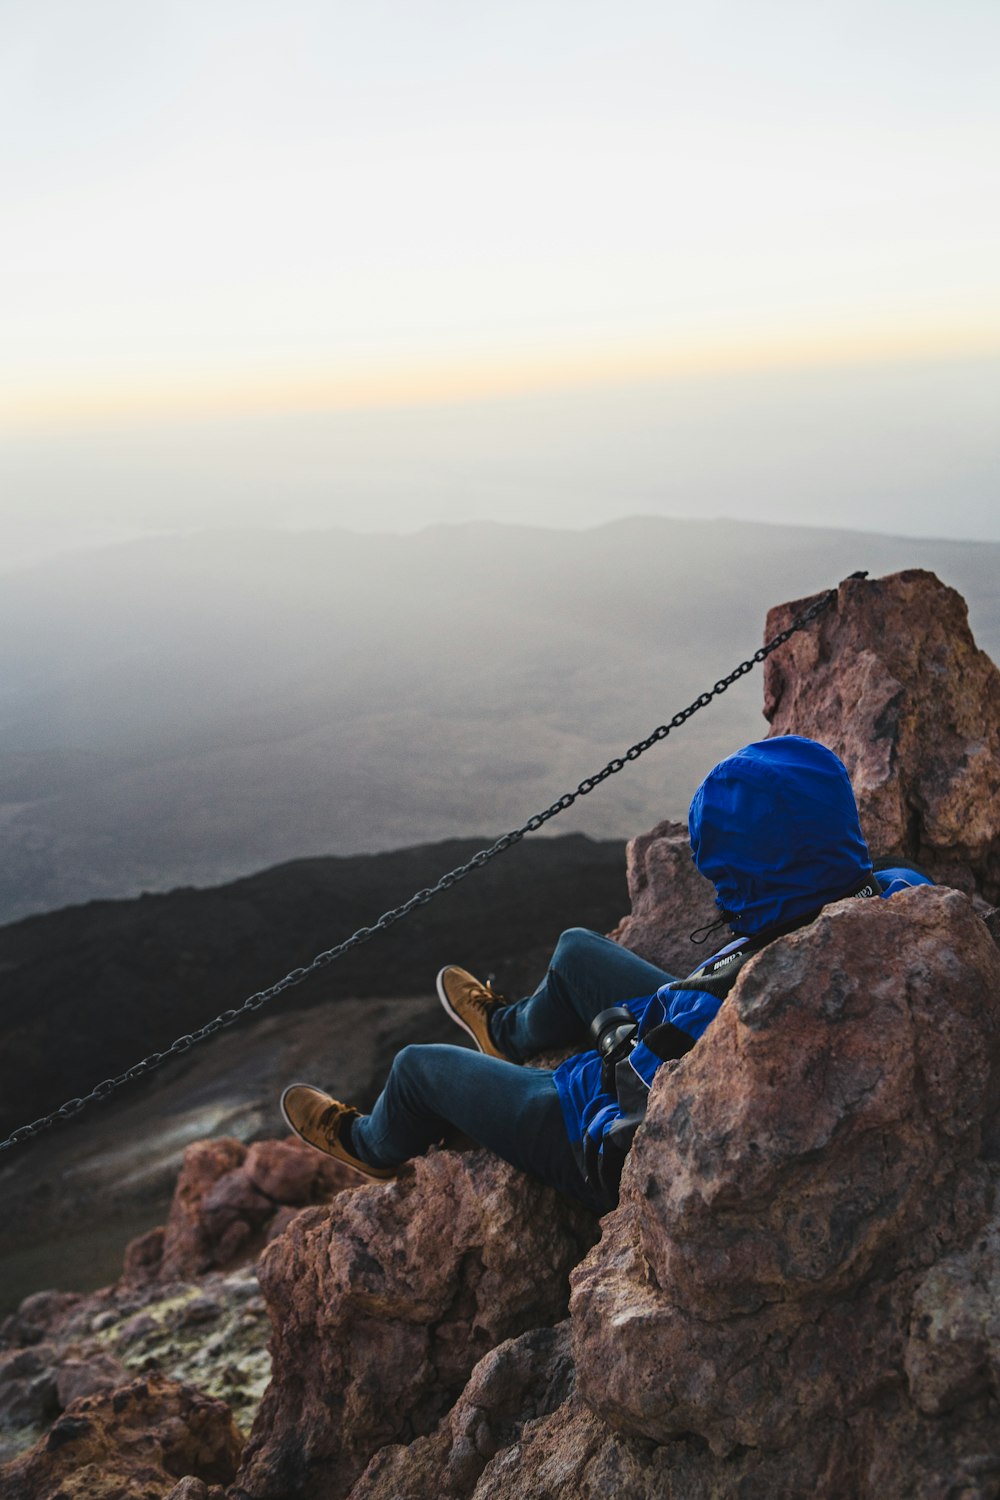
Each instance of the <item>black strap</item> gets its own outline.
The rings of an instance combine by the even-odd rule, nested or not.
[[[696,1039],[670,1022],[664,1022],[652,1028],[642,1039],[643,1043],[658,1057],[663,1061],[680,1059],[696,1045]]]

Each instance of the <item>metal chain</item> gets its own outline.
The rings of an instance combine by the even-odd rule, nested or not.
[[[360,928],[336,946],[317,955],[309,964],[295,969],[273,985],[248,997],[239,1007],[228,1009],[195,1031],[178,1037],[164,1052],[154,1052],[115,1077],[102,1081],[84,1096],[71,1099],[51,1113],[15,1130],[0,1146],[0,1153],[79,1113],[90,1103],[102,1101],[118,1088],[154,1070],[171,1057],[187,1052],[191,1047],[232,1024],[399,921],[488,862],[563,811],[663,739],[723,692],[824,611],[838,595],[833,587],[793,620],[790,625],[682,710],[593,775],[582,780],[574,792],[565,793],[545,809],[472,856],[468,862],[444,874],[434,885],[417,892],[401,905],[382,914],[372,926]],[[865,579],[867,571],[849,574],[851,579]]]

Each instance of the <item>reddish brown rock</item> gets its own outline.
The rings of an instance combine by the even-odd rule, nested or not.
[[[243,1163],[248,1149],[236,1139],[221,1138],[196,1142],[185,1151],[165,1230],[160,1274],[167,1279],[178,1279],[207,1271],[213,1264],[212,1238],[202,1213],[204,1197],[218,1181]]]
[[[266,1231],[266,1243],[270,1243],[284,1233],[292,1221],[301,1210],[296,1208],[282,1207],[275,1214]]]
[[[166,1497],[166,1500],[223,1500],[224,1492],[218,1487],[214,1486],[210,1488],[202,1481],[192,1476],[188,1476],[178,1482]]]
[[[122,1283],[129,1286],[140,1287],[158,1279],[162,1268],[165,1226],[158,1226],[130,1241],[126,1247],[123,1264]]]
[[[457,1403],[432,1436],[419,1438],[407,1446],[388,1446],[377,1453],[350,1493],[350,1500],[426,1500],[471,1495],[492,1456],[516,1444],[526,1423],[536,1421],[558,1409],[573,1389],[574,1377],[567,1323],[557,1327],[538,1329],[498,1345],[477,1364]]]
[[[59,1405],[64,1409],[80,1398],[112,1390],[126,1384],[129,1378],[124,1368],[118,1360],[106,1352],[94,1352],[85,1357],[69,1357],[62,1360],[55,1371],[56,1389]]]
[[[714,888],[694,866],[687,827],[667,820],[647,833],[631,840],[627,847],[627,876],[631,911],[609,935],[621,944],[667,972],[682,977],[690,973],[702,959],[705,951],[692,943],[690,934],[718,919]]]
[[[914,1296],[905,1355],[905,1368],[911,1397],[921,1411],[936,1417],[984,1395],[996,1402],[1000,1391],[1000,1220],[996,1219],[968,1249],[937,1262],[920,1282]]]
[[[658,1446],[614,1431],[574,1395],[549,1418],[526,1424],[518,1441],[502,1451],[487,1465],[474,1491],[475,1500],[539,1500],[566,1496],[581,1500],[595,1500],[599,1497],[625,1497],[629,1500],[765,1500],[779,1500],[818,1495],[854,1500],[853,1490],[818,1490],[813,1486],[818,1456],[814,1443],[799,1466],[798,1455],[774,1455],[748,1450],[725,1460],[714,1458],[697,1439]],[[828,1454],[836,1435],[829,1435],[821,1450]],[[409,1495],[406,1487],[399,1488],[396,1496]]]
[[[82,1300],[78,1293],[65,1293],[54,1290],[44,1290],[30,1295],[21,1302],[16,1313],[8,1316],[0,1326],[0,1345],[4,1344],[24,1346],[40,1342],[60,1326]]]
[[[267,1241],[288,1222],[287,1208],[328,1201],[338,1192],[357,1185],[359,1177],[348,1168],[293,1138],[263,1141],[247,1147],[233,1138],[197,1141],[185,1153],[166,1227],[152,1230],[132,1241],[126,1249],[123,1276],[124,1285],[139,1287],[155,1282],[199,1276],[214,1268],[226,1268],[253,1259]]]
[[[556,1321],[564,1314],[568,1271],[592,1235],[592,1221],[583,1212],[486,1152],[459,1153],[431,1152],[396,1181],[339,1196],[330,1207],[302,1211],[262,1258],[257,1270],[272,1318],[273,1377],[244,1458],[236,1489],[263,1500],[291,1495],[329,1500],[346,1494],[376,1450],[430,1431],[458,1395],[477,1361],[494,1346],[531,1328]]]
[[[57,1357],[55,1349],[49,1344],[36,1344],[0,1355],[0,1432],[15,1430],[22,1427],[39,1428],[54,1417],[60,1408],[53,1366]]]
[[[303,1206],[329,1200],[339,1191],[358,1186],[359,1176],[345,1165],[304,1144],[293,1135],[286,1139],[256,1142],[249,1147],[243,1169],[250,1182],[276,1205]]]
[[[49,1500],[58,1494],[61,1500],[158,1500],[175,1488],[177,1481],[188,1474],[207,1483],[229,1483],[239,1457],[239,1437],[226,1404],[158,1376],[149,1376],[113,1391],[76,1400],[35,1447],[0,1470],[0,1491],[6,1500]]]
[[[713,1454],[699,1438],[681,1438],[659,1446],[615,1431],[591,1412],[579,1397],[573,1397],[548,1418],[526,1424],[518,1442],[498,1453],[484,1471],[474,1491],[475,1500],[535,1500],[557,1496],[585,1500],[608,1496],[639,1500],[784,1500],[858,1500],[867,1495],[887,1500],[993,1500],[998,1491],[1000,1461],[984,1421],[982,1449],[948,1448],[947,1431],[935,1432],[935,1423],[909,1427],[904,1411],[859,1412],[847,1423],[823,1422],[806,1426],[791,1445],[783,1450],[739,1449],[725,1456]],[[409,1496],[408,1486],[400,1485],[395,1497]]]
[[[946,889],[920,888],[886,902],[835,904],[812,926],[774,943],[748,964],[714,1024],[688,1058],[657,1075],[647,1118],[626,1167],[621,1209],[604,1221],[604,1237],[573,1275],[572,1320],[580,1389],[592,1408],[618,1430],[664,1443],[695,1433],[713,1450],[706,1474],[739,1446],[808,1457],[802,1434],[812,1432],[818,1487],[829,1457],[822,1434],[855,1423],[854,1445],[870,1457],[880,1442],[882,1478],[894,1462],[905,1477],[880,1490],[863,1469],[851,1468],[846,1488],[817,1489],[828,1495],[936,1494],[921,1479],[990,1444],[993,1345],[973,1338],[974,1309],[951,1321],[959,1331],[945,1340],[968,1375],[945,1379],[943,1388],[967,1401],[947,1426],[929,1423],[908,1390],[923,1391],[924,1408],[951,1397],[933,1395],[908,1330],[921,1305],[918,1290],[941,1255],[960,1256],[983,1234],[994,1191],[990,1168],[980,1157],[984,1126],[994,1120],[1000,1096],[1000,954],[966,897]]]
[[[986,926],[997,945],[1000,946],[1000,908],[993,907],[983,915]]]
[[[166,1496],[166,1500],[225,1500],[226,1493],[223,1486],[215,1485],[206,1485],[200,1480],[191,1476],[187,1476],[179,1482]]]
[[[1000,670],[974,643],[963,598],[925,570],[910,570],[873,581],[846,580],[839,588],[836,605],[770,656],[765,666],[765,711],[773,734],[797,733],[822,741],[845,761],[854,785],[865,833],[875,857],[908,859],[962,889],[977,888],[992,904],[1000,900]],[[766,638],[782,630],[808,600],[778,606],[767,614]]]

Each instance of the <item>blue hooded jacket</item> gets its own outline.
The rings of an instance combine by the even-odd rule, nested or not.
[[[798,736],[783,736],[748,745],[716,766],[697,789],[689,811],[691,849],[699,871],[714,883],[721,919],[737,937],[695,970],[690,987],[665,985],[654,994],[626,1004],[639,1024],[638,1040],[627,1063],[646,1092],[663,1058],[645,1045],[644,1037],[665,1021],[695,1040],[700,1037],[724,1001],[698,986],[696,975],[723,956],[746,946],[747,941],[815,915],[823,905],[855,894],[888,896],[907,886],[930,883],[925,876],[909,869],[885,870],[874,876],[848,773],[836,755],[820,743]],[[555,1078],[570,1139],[581,1158],[599,1149],[603,1136],[623,1118],[619,1098],[602,1090],[600,1056],[595,1050],[571,1057],[556,1070]]]

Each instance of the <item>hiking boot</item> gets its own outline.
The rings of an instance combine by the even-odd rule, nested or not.
[[[358,1158],[341,1139],[346,1122],[361,1117],[358,1110],[339,1102],[316,1088],[302,1084],[294,1084],[284,1089],[280,1102],[281,1112],[289,1128],[304,1142],[344,1163],[369,1178],[379,1180],[391,1179],[398,1175],[398,1168],[383,1168],[372,1166]]]
[[[455,966],[445,966],[437,976],[437,989],[442,1005],[451,1018],[472,1038],[482,1053],[508,1061],[512,1060],[494,1043],[489,1030],[489,1017],[497,1009],[510,1003],[502,997],[495,994],[489,982],[483,983],[462,968]]]

